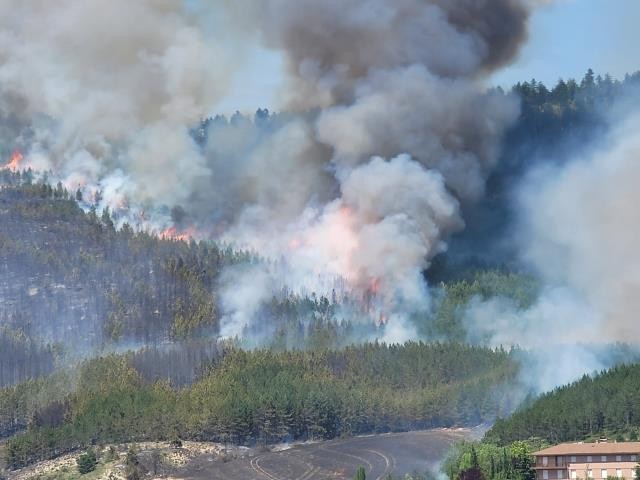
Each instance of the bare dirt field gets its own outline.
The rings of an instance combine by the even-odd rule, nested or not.
[[[451,445],[458,440],[476,437],[479,432],[475,429],[439,429],[433,430],[385,434],[339,439],[323,442],[286,445],[277,445],[268,450],[255,449],[244,447],[226,447],[220,444],[200,442],[184,442],[180,448],[173,448],[166,442],[137,443],[134,447],[147,471],[147,478],[174,480],[297,480],[351,479],[360,465],[366,469],[368,480],[384,479],[389,473],[398,476],[415,471],[435,470]],[[100,461],[97,470],[81,477],[77,471],[76,458],[82,452],[75,452],[10,473],[8,478],[15,480],[124,480],[124,461],[129,444],[115,445],[115,457],[106,457],[109,446],[98,450]],[[153,466],[153,456],[163,459]]]
[[[281,451],[259,452],[249,451],[243,456],[231,460],[212,455],[203,455],[193,459],[172,477],[188,480],[298,480],[351,479],[359,466],[365,466],[368,479],[384,479],[388,474],[399,475],[417,470],[422,471],[435,468],[453,442],[473,436],[472,430],[434,430],[359,437],[317,443],[297,445]]]

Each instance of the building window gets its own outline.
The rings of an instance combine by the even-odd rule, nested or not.
[[[587,472],[587,478],[588,478],[592,479],[593,477],[593,471],[590,469],[588,469]]]
[[[563,470],[557,470],[556,473],[556,477],[558,480],[562,480],[563,478]]]
[[[607,457],[606,455],[602,455],[601,458],[601,462],[607,462]]]
[[[572,480],[576,480],[577,478],[577,471],[575,470],[571,470],[571,475],[570,475]]]
[[[572,463],[576,463],[576,456],[571,456],[571,461]]]
[[[619,462],[623,461],[622,460],[622,456],[621,455],[617,455],[616,457],[616,461]]]
[[[636,455],[631,455],[630,460],[630,461],[635,462],[636,460]]]
[[[608,477],[608,473],[607,469],[602,469],[601,472],[601,478],[603,479],[607,479]]]
[[[637,475],[636,473],[636,469],[634,469],[636,468],[632,469],[632,478],[635,479],[636,479]]]
[[[618,478],[622,478],[623,476],[622,469],[616,469],[616,477]]]
[[[543,458],[542,456],[542,464],[543,466],[547,466],[548,464],[548,457],[544,456]]]
[[[587,456],[587,463],[591,463],[592,461],[592,456],[588,455],[590,456]]]
[[[548,480],[549,478],[549,471],[547,470],[543,470],[543,480]]]

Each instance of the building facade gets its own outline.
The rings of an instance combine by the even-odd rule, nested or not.
[[[535,462],[536,480],[605,480],[609,478],[632,480],[636,479],[636,469],[640,455],[640,442],[611,442],[601,441],[596,443],[564,443],[534,453]]]

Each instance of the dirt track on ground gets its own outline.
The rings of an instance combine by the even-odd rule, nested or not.
[[[245,456],[225,461],[215,455],[204,455],[192,460],[174,477],[187,480],[314,480],[330,479],[351,479],[359,466],[365,467],[368,479],[382,480],[389,474],[400,475],[414,471],[424,471],[436,467],[452,444],[460,439],[472,436],[471,430],[431,430],[426,431],[375,435],[300,445],[278,452],[248,452]]]

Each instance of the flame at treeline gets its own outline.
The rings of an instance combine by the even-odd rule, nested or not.
[[[13,171],[19,171],[21,163],[24,158],[23,153],[17,149],[12,152],[8,162],[4,165],[3,169],[7,169]]]
[[[189,227],[183,230],[179,230],[177,227],[173,226],[165,229],[159,234],[160,238],[167,240],[172,240],[177,241],[188,242],[198,236],[197,228],[193,227]]]

